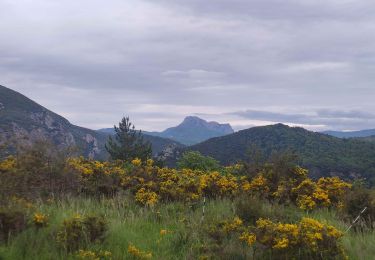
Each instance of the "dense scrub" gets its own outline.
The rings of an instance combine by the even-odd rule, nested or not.
[[[351,184],[334,177],[321,178],[315,181],[309,178],[305,169],[289,164],[275,166],[268,163],[251,170],[240,164],[227,167],[221,167],[216,171],[162,168],[155,166],[152,160],[142,161],[136,158],[130,162],[119,161],[103,162],[67,157],[53,162],[38,154],[39,161],[26,164],[23,158],[10,157],[0,163],[2,197],[0,213],[1,235],[0,258],[11,259],[186,259],[286,259],[294,258],[313,259],[336,259],[370,257],[373,253],[374,234],[372,230],[375,208],[371,191],[367,190],[359,183]],[[363,207],[367,207],[358,224],[346,234],[346,229]],[[56,180],[51,184],[49,177],[44,171],[47,161],[47,166],[54,165]],[[9,185],[16,185],[20,177],[23,184],[23,191],[9,189]]]

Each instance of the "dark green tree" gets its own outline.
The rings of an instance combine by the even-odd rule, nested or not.
[[[143,139],[143,136],[140,130],[135,130],[135,126],[130,122],[129,117],[124,117],[119,124],[119,126],[114,126],[115,133],[114,137],[110,136],[107,143],[105,147],[112,159],[117,160],[117,159],[121,160],[130,161],[136,158],[138,158],[142,160],[146,160],[151,157],[152,153],[151,144]]]

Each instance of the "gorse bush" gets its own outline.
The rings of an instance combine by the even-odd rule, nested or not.
[[[131,165],[121,166],[120,162],[102,163],[79,158],[68,160],[68,166],[72,171],[76,171],[81,181],[81,186],[86,190],[90,190],[95,193],[107,193],[102,190],[114,192],[122,189],[129,190],[134,194],[137,201],[144,205],[154,205],[158,202],[176,200],[188,202],[193,202],[205,196],[213,198],[222,197],[234,198],[240,194],[249,194],[284,203],[292,203],[303,209],[309,210],[319,207],[343,207],[343,196],[352,186],[336,177],[322,178],[315,182],[307,177],[307,171],[299,167],[292,168],[287,176],[277,179],[279,183],[274,183],[275,179],[271,170],[266,168],[252,179],[245,176],[239,176],[231,173],[236,171],[236,167],[227,167],[225,173],[215,172],[206,172],[198,170],[184,169],[178,170],[154,166],[151,159],[143,163],[138,159],[133,160]]]
[[[211,238],[219,247],[229,239],[234,238],[244,243],[252,252],[252,256],[256,259],[260,258],[293,259],[339,259],[346,258],[343,248],[340,242],[343,233],[332,226],[323,224],[311,218],[302,218],[299,222],[291,223],[274,222],[268,219],[259,218],[254,225],[246,226],[246,223],[236,216],[234,219],[220,222],[208,229],[207,232]]]
[[[71,218],[64,220],[62,226],[58,232],[56,238],[59,245],[68,251],[73,251],[85,246],[89,243],[96,243],[101,242],[104,240],[107,229],[107,223],[103,217],[93,216],[82,216],[78,214]]]
[[[31,145],[25,145],[18,147],[17,152],[13,155],[0,162],[0,172],[1,176],[0,189],[0,198],[7,196],[21,196],[29,198],[37,198],[41,196],[45,196],[51,193],[60,193],[77,192],[78,188],[78,177],[65,169],[67,159],[74,155],[74,150],[70,149],[61,150],[51,143],[40,139]]]

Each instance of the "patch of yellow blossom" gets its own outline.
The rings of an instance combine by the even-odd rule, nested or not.
[[[223,224],[223,230],[228,233],[233,231],[237,231],[243,224],[243,222],[239,217],[235,217],[232,221],[225,221]]]
[[[103,250],[98,251],[84,250],[79,250],[77,254],[76,255],[78,259],[98,260],[111,260],[112,258],[112,253],[109,251],[101,251]]]
[[[340,251],[337,243],[338,239],[342,237],[343,233],[332,226],[322,224],[318,221],[311,218],[302,218],[300,222],[296,224],[291,224],[275,223],[268,219],[264,219],[260,218],[256,223],[254,231],[256,235],[256,241],[269,248],[284,250],[301,247],[315,252],[324,249],[329,250],[334,244],[339,251]]]
[[[141,250],[134,246],[135,245],[130,244],[128,247],[128,253],[137,259],[151,259],[152,257],[152,253],[150,252],[141,251]]]
[[[35,213],[33,217],[33,222],[36,227],[44,227],[48,225],[48,216],[44,214],[40,213]]]
[[[264,174],[259,174],[254,178],[253,178],[249,185],[249,186],[248,190],[252,192],[260,192],[260,194],[264,194],[269,192],[269,188],[267,185],[267,179],[262,175]]]
[[[167,234],[168,234],[168,230],[164,229],[161,229],[160,231],[160,235],[163,236]]]
[[[9,171],[15,168],[16,166],[16,159],[12,156],[7,157],[5,160],[4,160],[0,162],[0,172],[2,171],[4,172]]]
[[[140,203],[146,206],[154,206],[158,201],[158,194],[152,191],[144,189],[146,188],[140,188],[135,195],[135,200]]]
[[[252,246],[256,241],[256,235],[252,233],[248,232],[243,232],[239,238],[242,241],[247,242],[245,243],[249,246]]]
[[[142,163],[141,159],[137,158],[136,158],[131,161],[132,165],[137,166],[135,167],[139,167],[143,164]]]

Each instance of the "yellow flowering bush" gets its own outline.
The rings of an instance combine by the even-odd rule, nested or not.
[[[141,250],[135,246],[131,244],[129,244],[128,248],[128,252],[133,258],[138,259],[151,259],[152,257],[152,253],[150,252],[146,252]]]
[[[118,190],[121,182],[121,177],[127,172],[121,166],[121,162],[102,162],[85,159],[82,157],[78,158],[72,158],[68,159],[66,166],[67,170],[75,171],[79,174],[79,178],[81,185],[82,191],[89,194],[99,194],[111,195],[115,194]]]
[[[78,259],[97,260],[111,260],[112,258],[112,253],[109,251],[103,251],[101,250],[97,251],[87,250],[79,250],[76,255]]]
[[[216,171],[208,172],[200,170],[160,168],[154,165],[151,159],[144,162],[137,158],[129,164],[120,161],[110,162],[100,162],[81,158],[68,159],[67,167],[79,174],[82,191],[91,194],[114,194],[120,189],[130,190],[136,201],[143,205],[152,206],[161,201],[182,201],[194,204],[205,196],[210,198],[223,197],[232,198],[244,193],[266,198],[270,200],[277,200],[281,203],[292,203],[305,210],[310,210],[320,207],[339,207],[343,205],[343,195],[350,189],[351,185],[337,178],[322,178],[315,182],[307,177],[307,170],[299,167],[293,167],[283,176],[276,176],[274,170],[267,167],[259,172],[254,178],[231,175],[243,169],[241,164],[227,167],[221,172]]]
[[[10,156],[8,157],[4,160],[0,162],[0,172],[5,172],[13,170],[16,166],[16,159],[12,156]]]
[[[344,234],[332,226],[323,224],[316,220],[304,217],[297,223],[288,223],[274,222],[266,218],[259,218],[254,226],[246,227],[241,219],[236,216],[233,220],[229,220],[217,223],[216,228],[211,227],[208,231],[209,236],[215,239],[218,244],[222,244],[225,238],[232,235],[237,234],[238,239],[250,247],[256,246],[264,249],[258,253],[260,258],[264,257],[269,253],[275,251],[283,259],[296,258],[300,259],[304,258],[313,259],[319,258],[328,259],[339,257],[345,257],[345,255],[339,241]]]
[[[87,241],[90,242],[100,242],[104,240],[106,234],[107,228],[107,223],[102,216],[84,216],[77,214],[71,218],[64,220],[64,221],[57,234],[56,239],[59,245],[65,249],[69,251],[75,250],[79,248],[83,242]]]
[[[251,181],[248,186],[245,186],[246,190],[247,190],[253,193],[257,193],[261,195],[267,195],[270,190],[270,189],[267,184],[267,180],[263,175],[262,173],[261,173],[251,180]]]
[[[240,240],[245,242],[248,246],[252,246],[256,241],[256,235],[250,232],[246,231],[247,232],[243,232],[239,238]]]
[[[141,166],[142,164],[142,163],[141,159],[137,158],[136,158],[131,161],[132,165],[136,166],[137,167]]]
[[[158,196],[156,193],[149,190],[144,189],[146,188],[141,188],[140,191],[139,189],[135,195],[135,200],[140,203],[147,206],[154,206],[158,201]]]
[[[328,258],[340,256],[345,257],[341,245],[339,244],[339,240],[343,235],[343,233],[332,226],[323,224],[311,218],[302,218],[300,222],[295,224],[281,223],[275,223],[267,219],[260,219],[256,222],[256,226],[250,230],[256,235],[256,242],[269,249],[278,250],[281,255],[292,257],[293,256],[303,256],[300,254],[311,256],[324,256]],[[246,236],[244,235],[241,239],[245,241]]]
[[[237,231],[242,227],[243,223],[243,222],[240,218],[236,217],[231,221],[226,221],[222,223],[223,227],[222,228],[225,232],[229,233],[230,232]]]
[[[334,206],[341,207],[342,204],[343,206],[344,200],[344,196],[352,187],[352,185],[348,183],[341,180],[340,178],[336,177],[328,177],[324,178],[320,178],[317,182],[317,184],[318,188],[326,192],[328,197],[330,201]]]

